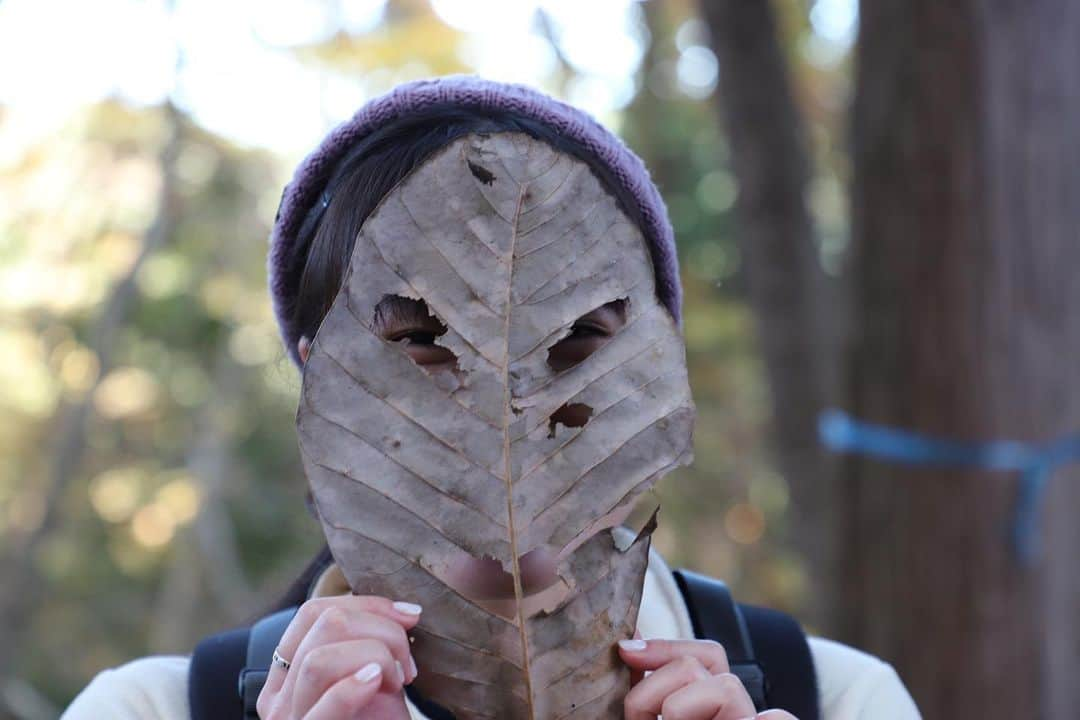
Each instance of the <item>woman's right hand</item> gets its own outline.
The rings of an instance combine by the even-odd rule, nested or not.
[[[375,596],[350,595],[312,598],[301,606],[286,630],[278,647],[278,653],[292,664],[287,671],[275,663],[271,668],[257,702],[256,709],[261,720],[338,720],[361,717],[377,720],[407,720],[410,716],[405,704],[403,685],[413,682],[417,673],[406,631],[414,627],[419,619],[420,606]]]

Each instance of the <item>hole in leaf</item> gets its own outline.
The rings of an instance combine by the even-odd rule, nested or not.
[[[436,343],[436,339],[447,332],[447,327],[431,313],[425,301],[396,295],[385,295],[375,307],[372,327],[376,334],[388,342],[399,343],[402,349],[416,364],[429,373],[444,370],[458,372],[458,358],[450,349]]]
[[[579,317],[572,326],[569,334],[554,345],[548,350],[547,365],[556,372],[561,372],[577,365],[600,348],[625,325],[627,298],[621,298],[609,302]]]
[[[625,517],[621,519],[619,525],[629,531],[631,537],[635,537],[655,521],[655,517],[659,509],[660,503],[659,496],[655,488],[651,488],[636,499],[631,510]]]
[[[481,182],[486,185],[492,185],[496,178],[495,175],[485,168],[471,161],[467,161],[468,166],[473,175]]]
[[[490,611],[506,619],[514,619],[517,614],[513,576],[505,570],[498,560],[488,557],[478,557],[463,555],[452,562],[444,581],[459,593]],[[536,548],[519,557],[518,562],[521,573],[523,608],[528,617],[546,607],[554,607],[568,591],[568,586],[556,573],[558,553],[556,548],[545,545]]]
[[[659,501],[654,489],[649,490],[617,507],[605,515],[598,518],[583,530],[562,549],[556,562],[562,562],[592,537],[605,530],[610,530],[617,550],[625,552],[640,535],[650,533],[655,527],[655,521],[659,508]]]
[[[573,428],[582,427],[587,423],[593,412],[593,408],[588,405],[580,403],[565,404],[549,417],[549,429],[548,438],[554,438],[556,433],[556,426],[559,424]]]
[[[583,544],[598,533],[610,530],[616,550],[623,552],[643,533],[651,532],[655,527],[655,519],[659,503],[655,491],[651,490],[595,520],[567,545],[560,549],[552,545],[541,545],[520,556],[518,562],[521,575],[523,614],[529,618],[543,611],[552,612],[570,591],[570,586],[558,573],[559,566]],[[451,560],[440,577],[450,587],[487,610],[510,621],[517,617],[513,577],[498,560],[487,556],[479,557],[462,553]]]

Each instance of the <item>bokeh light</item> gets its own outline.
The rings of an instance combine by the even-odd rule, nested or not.
[[[147,477],[147,469],[138,466],[111,468],[99,474],[90,481],[88,488],[90,501],[95,511],[103,520],[113,523],[124,523],[131,517],[138,505]]]
[[[102,379],[94,393],[94,404],[98,412],[104,417],[110,419],[123,419],[143,414],[154,408],[158,398],[159,388],[156,379],[144,368],[133,366],[128,366],[115,369]]]
[[[724,517],[724,527],[730,538],[739,544],[748,545],[758,542],[762,537],[765,531],[765,518],[760,509],[753,505],[746,503],[737,503],[729,508]]]

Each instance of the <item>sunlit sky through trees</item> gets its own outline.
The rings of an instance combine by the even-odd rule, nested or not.
[[[341,0],[327,3],[304,0],[215,2],[211,0],[97,0],[93,3],[57,0],[7,0],[0,4],[0,102],[9,114],[2,145],[23,144],[56,128],[75,107],[114,95],[134,105],[153,105],[169,96],[204,127],[241,145],[260,146],[291,157],[304,153],[330,127],[346,118],[365,100],[401,81],[433,74],[434,70],[419,61],[392,70],[345,74],[303,59],[295,50],[323,42],[336,33],[379,33],[387,8],[386,0]],[[558,59],[545,31],[554,34],[563,57],[576,73],[566,90],[567,99],[610,123],[635,94],[634,78],[649,39],[639,2],[626,0],[433,0],[432,6],[441,20],[465,35],[457,53],[464,69],[492,78],[545,86]],[[824,63],[846,51],[854,35],[856,0],[817,0],[809,11],[817,42],[807,52]],[[716,82],[717,62],[692,24],[681,32],[677,77],[682,90],[691,96],[708,94]],[[544,11],[550,22],[548,31],[537,20],[537,10]]]

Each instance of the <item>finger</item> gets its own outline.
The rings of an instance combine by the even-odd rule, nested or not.
[[[642,670],[654,670],[680,657],[688,655],[697,658],[713,675],[730,672],[726,651],[720,643],[710,640],[663,640],[651,639],[646,641],[640,640],[619,641],[619,654],[631,668]]]
[[[684,656],[674,660],[651,673],[629,691],[624,700],[624,712],[625,720],[654,720],[661,710],[662,704],[667,697],[681,688],[699,680],[711,677],[710,673],[698,659],[692,656]]]
[[[401,689],[403,677],[400,673],[400,665],[384,644],[377,640],[364,638],[320,646],[307,653],[300,667],[294,667],[289,670],[297,673],[296,684],[293,688],[291,706],[293,711],[290,717],[303,717],[334,684],[374,662],[380,666],[382,681],[381,689],[385,691],[397,691]]]
[[[292,661],[294,665],[302,664],[307,653],[319,646],[348,640],[368,638],[377,640],[383,643],[402,667],[409,681],[415,676],[414,668],[407,636],[403,627],[398,623],[375,613],[360,611],[349,614],[340,607],[334,606],[326,610],[316,621],[297,649]],[[287,697],[295,690],[296,676],[289,671],[280,692]]]
[[[754,717],[756,710],[750,697],[739,678],[732,673],[707,676],[677,690],[664,699],[660,711],[665,720],[742,720],[749,717]]]
[[[644,671],[636,668],[631,668],[630,679],[630,688],[635,686],[644,678]],[[639,629],[635,628],[632,639],[641,641],[642,637]]]
[[[420,606],[405,602],[395,602],[378,595],[346,595],[330,596],[311,599],[302,604],[285,631],[278,646],[279,654],[290,662],[294,662],[296,650],[313,625],[326,610],[333,607],[339,607],[347,611],[363,611],[377,613],[398,622],[407,630],[415,626],[419,618]],[[271,693],[276,693],[283,685],[287,675],[286,671],[275,663],[269,671],[264,688]]]
[[[383,675],[381,667],[378,663],[370,663],[358,671],[336,682],[328,691],[324,693],[306,715],[293,717],[301,717],[305,720],[336,720],[354,716],[356,711],[368,705],[376,696],[380,688]]]

